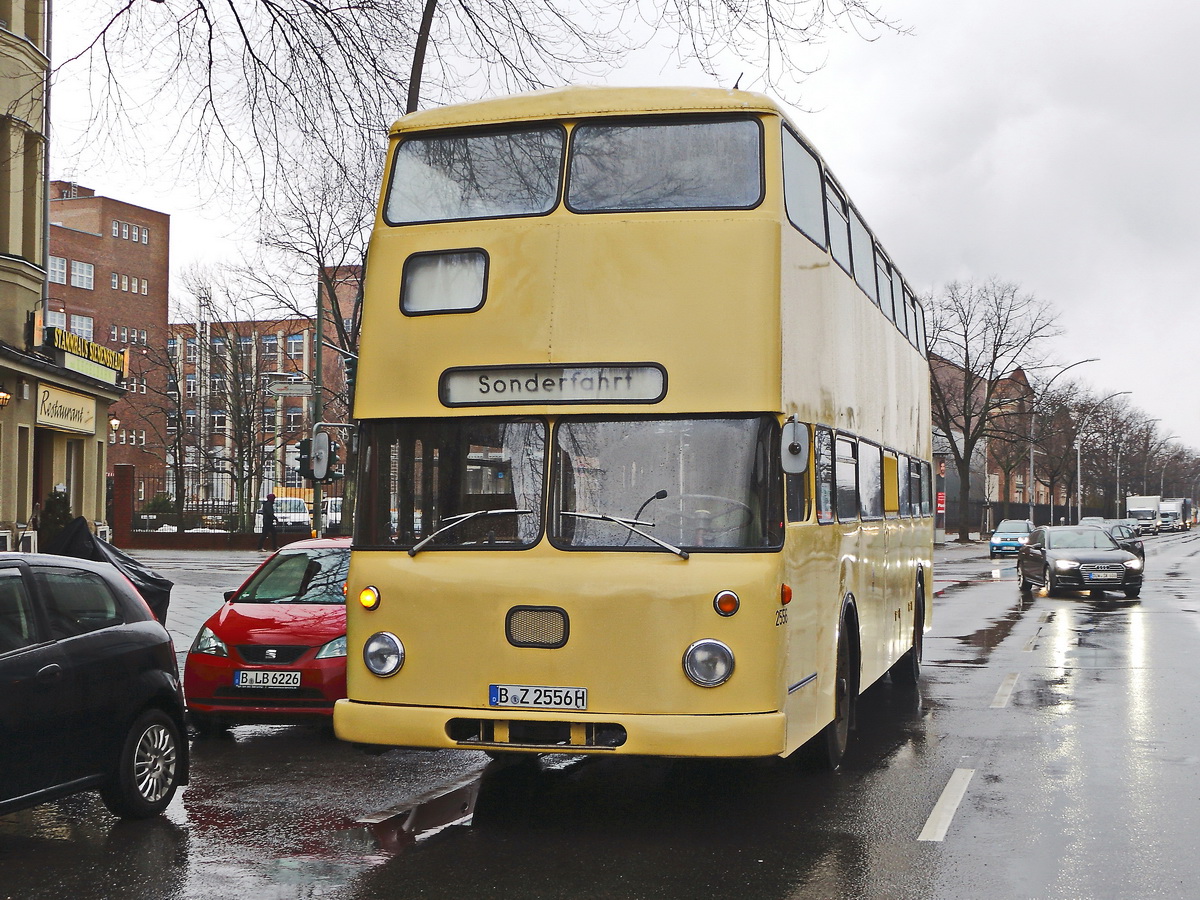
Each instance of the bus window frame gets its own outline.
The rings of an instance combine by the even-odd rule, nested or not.
[[[859,455],[858,440],[855,435],[839,431],[834,436],[833,469],[834,473],[835,499],[834,506],[838,523],[857,523],[861,512],[859,505]],[[841,468],[852,468],[844,459],[852,460],[853,484],[843,487]],[[842,504],[843,496],[853,498],[854,511],[852,515],[843,515]],[[851,456],[845,457],[841,454],[839,445],[843,443],[851,449]]]
[[[828,252],[837,265],[853,280],[852,263],[852,248],[850,234],[849,206],[845,193],[826,169],[824,187],[825,193],[826,230],[829,242]],[[830,215],[830,211],[835,205],[839,213],[839,222],[844,223],[844,242],[845,260],[840,259],[837,254],[833,238],[834,232]]]
[[[874,442],[859,437],[857,444],[857,495],[859,519],[863,521],[878,521],[885,518],[885,502],[883,484],[883,448]],[[878,504],[879,513],[868,513],[865,494],[866,482],[863,463],[867,453],[871,453],[876,462],[873,471],[878,476],[873,486],[876,492],[874,499]]]
[[[568,130],[562,121],[546,121],[511,123],[497,126],[475,127],[457,127],[416,132],[400,138],[391,154],[390,165],[380,203],[380,218],[388,227],[399,228],[425,225],[544,217],[551,215],[563,205],[566,162],[570,136]],[[552,202],[546,210],[522,213],[509,213],[491,216],[474,216],[431,219],[422,219],[418,221],[393,221],[388,216],[390,201],[402,148],[406,143],[415,140],[434,140],[450,136],[464,137],[509,134],[533,130],[558,131],[563,135],[559,158],[557,179]]]
[[[643,213],[705,212],[714,211],[747,211],[759,208],[766,201],[766,133],[761,116],[744,113],[718,115],[691,113],[669,113],[665,114],[630,116],[589,116],[574,123],[569,131],[565,148],[560,188],[560,205],[573,214],[582,216],[611,214],[624,215]],[[757,198],[748,205],[645,207],[628,207],[597,209],[580,209],[571,204],[571,176],[575,153],[576,132],[588,126],[634,124],[697,124],[717,122],[747,121],[756,125],[758,133],[758,179],[759,189]]]
[[[819,425],[814,427],[813,446],[813,467],[814,507],[818,523],[823,525],[836,523],[836,476],[834,470],[834,434],[832,429]],[[824,482],[827,486],[827,504],[822,502],[826,498],[821,489]],[[827,479],[822,475],[827,472]]]
[[[491,266],[490,254],[483,247],[463,247],[441,250],[419,251],[408,255],[403,261],[398,300],[398,304],[401,314],[407,317],[418,317],[436,315],[446,315],[467,314],[479,311],[486,304]],[[447,308],[411,311],[405,308],[404,301],[407,287],[409,283],[410,263],[429,257],[443,257],[455,254],[466,254],[477,253],[483,256],[483,270],[482,287],[479,303],[473,307]]]
[[[605,423],[665,420],[724,420],[729,418],[756,420],[770,425],[772,431],[766,444],[778,448],[781,431],[778,421],[769,415],[758,413],[716,414],[674,414],[658,416],[640,414],[592,415],[573,412],[546,417],[550,428],[547,440],[547,461],[543,484],[544,491],[543,504],[546,510],[542,524],[542,539],[557,551],[569,553],[611,552],[654,553],[670,552],[656,546],[598,545],[573,545],[564,542],[557,525],[563,511],[557,505],[562,489],[561,477],[565,469],[558,451],[561,425],[589,421]],[[763,510],[764,535],[771,532],[773,521],[787,525],[787,499],[784,495],[785,479],[778,453],[767,452],[763,459],[755,458],[765,466],[759,473],[768,481],[760,493],[766,502],[774,504],[774,510]],[[777,541],[768,544],[748,546],[700,546],[686,543],[681,546],[690,554],[722,554],[781,553],[787,545],[786,526],[777,529]]]
[[[826,175],[823,163],[818,154],[810,147],[790,128],[785,119],[782,125],[783,195],[785,214],[790,225],[824,251],[829,252],[828,224],[824,188]],[[788,187],[791,182],[789,174],[788,157],[789,139],[812,160],[816,167],[816,188],[822,234],[819,238],[811,234],[793,218],[789,199],[790,195]]]

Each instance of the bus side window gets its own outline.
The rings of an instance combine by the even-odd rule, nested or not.
[[[818,426],[815,430],[814,451],[814,460],[817,519],[819,523],[825,524],[834,522],[833,436],[829,429]]]
[[[858,447],[854,438],[838,435],[835,444],[835,463],[834,467],[836,482],[837,517],[839,522],[854,522],[858,516]]]
[[[851,272],[849,228],[849,216],[846,202],[843,196],[828,178],[826,184],[826,205],[831,254],[847,273]]]
[[[859,509],[863,519],[877,520],[884,517],[881,456],[881,447],[860,440],[859,445]]]
[[[888,518],[895,518],[900,513],[901,507],[899,465],[897,454],[893,451],[885,450],[883,454],[883,513]]]
[[[921,515],[925,517],[933,517],[932,489],[933,483],[932,479],[931,464],[923,460],[920,464],[922,485],[921,498]]]
[[[822,181],[819,161],[786,126],[783,133],[784,198],[788,219],[793,225],[823,249],[827,249],[827,244],[822,195]]]

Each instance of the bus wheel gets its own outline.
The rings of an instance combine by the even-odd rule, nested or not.
[[[921,587],[918,583],[917,590],[917,598],[914,605],[913,640],[910,648],[889,670],[893,682],[905,685],[915,685],[919,682],[920,674],[920,668],[923,652],[923,602],[921,598]]]
[[[835,711],[834,718],[817,737],[817,749],[821,766],[831,771],[839,771],[848,745],[853,701],[850,672],[851,666],[850,640],[848,633],[848,622],[843,619],[838,641],[835,686]]]

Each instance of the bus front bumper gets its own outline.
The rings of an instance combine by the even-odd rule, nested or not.
[[[334,730],[341,740],[365,745],[575,754],[602,753],[682,757],[764,757],[784,754],[786,743],[786,716],[781,712],[711,715],[638,715],[589,713],[577,711],[500,711],[370,704],[344,699],[335,703]]]

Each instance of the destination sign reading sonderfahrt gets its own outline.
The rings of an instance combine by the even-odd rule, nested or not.
[[[666,372],[659,364],[595,364],[564,366],[545,365],[523,366],[469,367],[445,370],[439,383],[439,397],[446,406],[559,404],[652,403],[662,400],[666,392]]]

